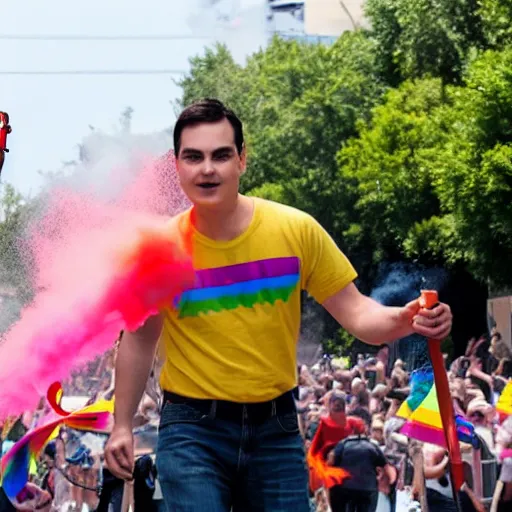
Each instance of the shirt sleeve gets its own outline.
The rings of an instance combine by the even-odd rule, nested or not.
[[[302,235],[303,255],[301,273],[301,286],[321,305],[325,300],[343,289],[357,277],[357,273],[346,256],[339,248],[332,238],[320,224],[312,217],[307,214],[302,227]]]

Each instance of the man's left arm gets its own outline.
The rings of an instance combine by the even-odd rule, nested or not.
[[[394,307],[384,306],[359,292],[354,283],[351,283],[324,301],[322,305],[338,322],[344,328],[359,339],[367,343],[376,345],[400,339],[414,333],[433,339],[441,340],[447,337],[450,332],[452,323],[452,315],[449,306],[445,304],[440,304],[431,310],[420,307],[419,299],[413,301],[402,307]]]

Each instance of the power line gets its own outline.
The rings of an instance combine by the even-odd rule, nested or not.
[[[355,20],[350,11],[346,5],[343,0],[339,0],[339,2],[340,6],[347,15],[352,25],[353,29],[353,30],[357,30],[358,26]]]
[[[117,70],[16,70],[8,71],[0,70],[0,75],[9,75],[13,76],[30,75],[163,75],[165,74],[170,75],[183,74],[187,72],[186,70],[168,69],[160,69],[162,70],[154,69],[142,70],[132,69],[121,69]]]
[[[0,40],[27,41],[153,41],[176,40],[200,40],[211,39],[211,37],[194,35],[149,34],[133,35],[97,35],[85,34],[81,35],[73,34],[0,34]]]

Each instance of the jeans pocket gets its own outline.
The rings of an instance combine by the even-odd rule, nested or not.
[[[166,403],[162,411],[160,420],[159,431],[173,424],[188,423],[199,423],[205,416],[202,411],[199,410],[188,404],[182,404]]]
[[[276,416],[277,422],[280,428],[284,433],[289,434],[296,434],[300,432],[297,414],[294,412]]]

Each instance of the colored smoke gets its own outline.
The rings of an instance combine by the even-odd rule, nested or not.
[[[376,286],[371,293],[371,297],[380,303],[389,306],[402,306],[419,297],[421,289],[433,289],[440,292],[448,280],[448,273],[443,269],[435,267],[429,268],[407,263],[382,264],[376,282]],[[409,371],[430,365],[426,339],[418,335],[412,335],[400,340],[392,346],[391,353],[392,359],[400,358],[405,362]]]
[[[134,292],[134,286],[141,279],[170,276],[164,293],[178,292],[183,278],[187,278],[188,263],[167,237],[168,218],[185,208],[188,204],[179,187],[171,153],[155,158],[170,146],[170,136],[149,137],[147,144],[136,143],[137,136],[106,137],[94,134],[82,145],[82,161],[67,171],[50,179],[26,219],[24,233],[19,242],[24,254],[18,268],[28,267],[26,286],[34,292],[33,300],[24,306],[19,319],[0,339],[0,417],[34,408],[52,381],[65,379],[75,367],[80,366],[112,347],[120,329],[133,327],[150,314],[155,313],[154,306],[162,299],[154,289],[148,296]],[[142,255],[148,256],[153,273],[133,270],[131,257]],[[122,304],[112,303],[120,297]]]
[[[445,285],[448,275],[444,269],[438,268],[428,268],[406,263],[383,264],[380,269],[375,288],[371,291],[371,297],[380,303],[389,306],[402,306],[419,297],[421,289],[434,289],[439,291]]]

